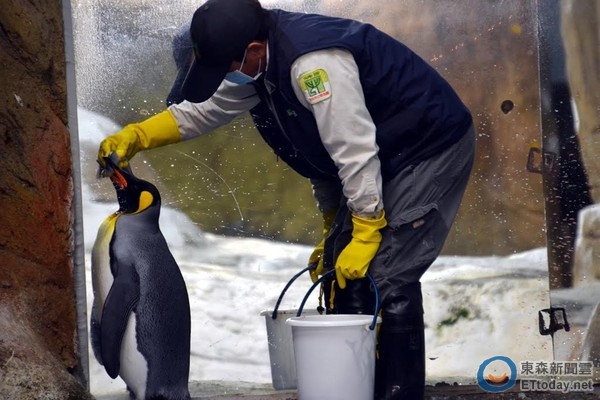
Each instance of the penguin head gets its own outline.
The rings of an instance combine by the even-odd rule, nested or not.
[[[129,214],[138,214],[150,209],[159,209],[161,202],[159,191],[153,184],[135,177],[129,167],[121,168],[118,164],[118,160],[114,160],[113,157],[104,157],[105,165],[103,175],[110,177],[116,192],[119,205],[118,213]]]

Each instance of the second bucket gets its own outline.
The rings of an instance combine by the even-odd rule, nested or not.
[[[376,316],[379,308],[379,300],[376,286],[371,277],[368,276],[373,285],[376,298],[375,315],[352,314],[303,315],[301,306],[296,317],[290,318],[285,322],[291,326],[296,365],[298,396],[300,400],[373,400],[376,351],[376,324],[381,323],[381,318]],[[318,281],[307,294],[308,296]]]

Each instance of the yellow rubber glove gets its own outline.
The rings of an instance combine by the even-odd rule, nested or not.
[[[323,239],[318,243],[313,251],[310,256],[308,261],[308,265],[317,264],[316,268],[309,271],[310,276],[313,283],[317,281],[320,275],[322,275],[324,266],[323,262],[323,258],[324,246],[325,238],[329,232],[334,221],[338,211],[336,208],[332,210],[323,212],[322,216],[323,218]]]
[[[103,157],[107,157],[115,151],[121,161],[121,167],[127,166],[128,162],[138,151],[150,149],[181,141],[178,125],[172,114],[166,110],[139,123],[131,124],[126,126],[120,131],[108,137],[101,142],[98,154],[98,161],[104,166]]]
[[[379,231],[387,225],[383,210],[381,216],[376,219],[366,219],[352,214],[353,231],[352,238],[350,242],[339,255],[335,265],[336,277],[339,286],[343,289],[346,287],[346,278],[351,280],[365,277],[370,263],[375,256],[379,248],[382,239],[382,235]]]

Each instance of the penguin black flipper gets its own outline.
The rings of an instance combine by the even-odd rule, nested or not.
[[[101,353],[105,369],[109,376],[114,379],[118,376],[120,368],[120,361],[121,345],[124,333],[126,329],[130,314],[135,308],[139,300],[139,277],[133,265],[120,265],[111,288],[106,299],[103,310],[101,324]]]

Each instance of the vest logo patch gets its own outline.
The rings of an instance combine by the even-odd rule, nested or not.
[[[299,83],[307,101],[311,104],[315,104],[331,97],[332,93],[331,88],[326,71],[323,69],[319,69],[303,74],[299,79]]]

